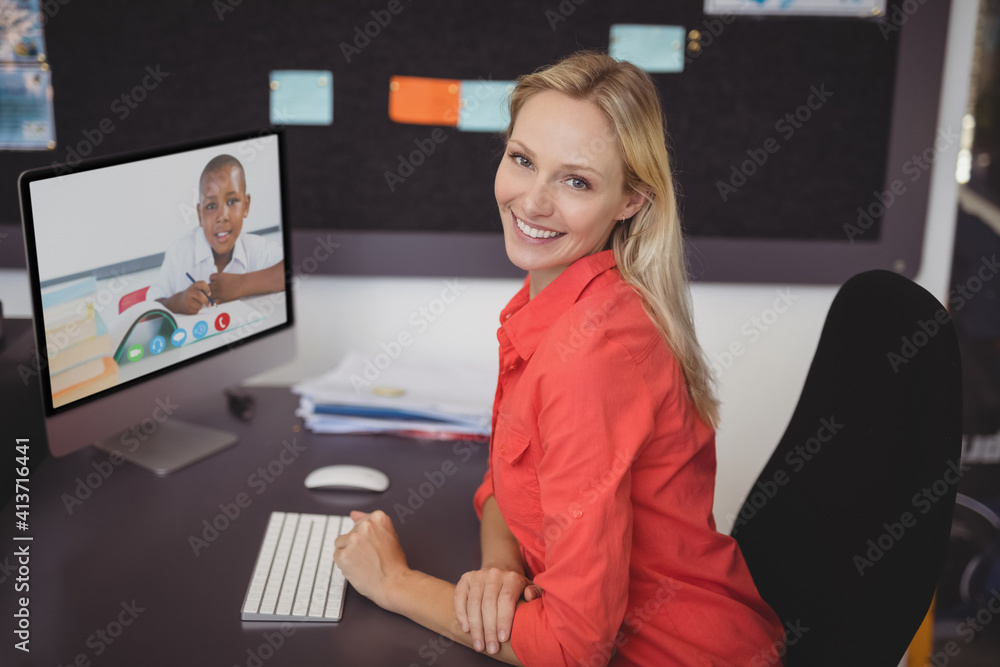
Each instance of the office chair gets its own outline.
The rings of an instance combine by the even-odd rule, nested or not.
[[[788,667],[832,665],[896,667],[930,606],[947,546],[960,471],[961,437],[961,382],[959,353],[955,331],[940,302],[915,283],[888,271],[877,270],[855,275],[841,287],[831,306],[798,405],[781,440],[744,503],[733,530],[760,593],[786,625],[785,663]]]

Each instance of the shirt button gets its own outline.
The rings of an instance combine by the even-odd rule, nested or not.
[[[511,313],[510,315],[509,313],[505,315],[505,319],[509,319],[511,315]]]
[[[583,516],[583,512],[582,509],[578,508],[574,508],[572,512],[572,515],[574,519],[579,519]]]
[[[502,455],[505,454],[505,446],[502,445],[500,449],[500,452]]]

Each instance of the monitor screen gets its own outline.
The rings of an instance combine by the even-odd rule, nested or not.
[[[113,430],[143,423],[155,401],[166,396],[182,397],[189,404],[290,358],[294,352],[291,282],[287,265],[289,237],[284,197],[282,134],[269,131],[99,160],[74,166],[60,165],[21,174],[20,191],[42,390],[50,449],[57,456],[94,442],[105,448],[118,447]],[[188,430],[173,439],[190,440]]]
[[[50,410],[59,410],[219,350],[254,335],[289,323],[283,265],[284,253],[278,135],[268,135],[84,169],[55,168],[25,184],[26,210],[30,210],[33,236],[29,249],[35,260],[40,314],[45,332],[46,396]]]

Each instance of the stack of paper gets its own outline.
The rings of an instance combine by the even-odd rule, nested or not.
[[[393,359],[384,353],[369,359],[357,352],[351,350],[334,370],[322,376],[295,385],[292,391],[300,395],[299,415],[310,430],[320,433],[397,433],[410,436],[443,439],[485,439],[489,437],[495,381],[493,374],[461,366],[443,363],[414,362],[401,357]]]

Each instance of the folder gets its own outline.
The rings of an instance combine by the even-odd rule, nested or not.
[[[355,351],[349,351],[335,369],[316,378],[308,379],[293,386],[292,391],[300,396],[300,404],[296,414],[303,418],[308,429],[318,433],[393,433],[402,431],[449,439],[488,436],[491,425],[491,411],[495,380],[489,373],[445,361],[422,362],[399,358],[384,367]]]

